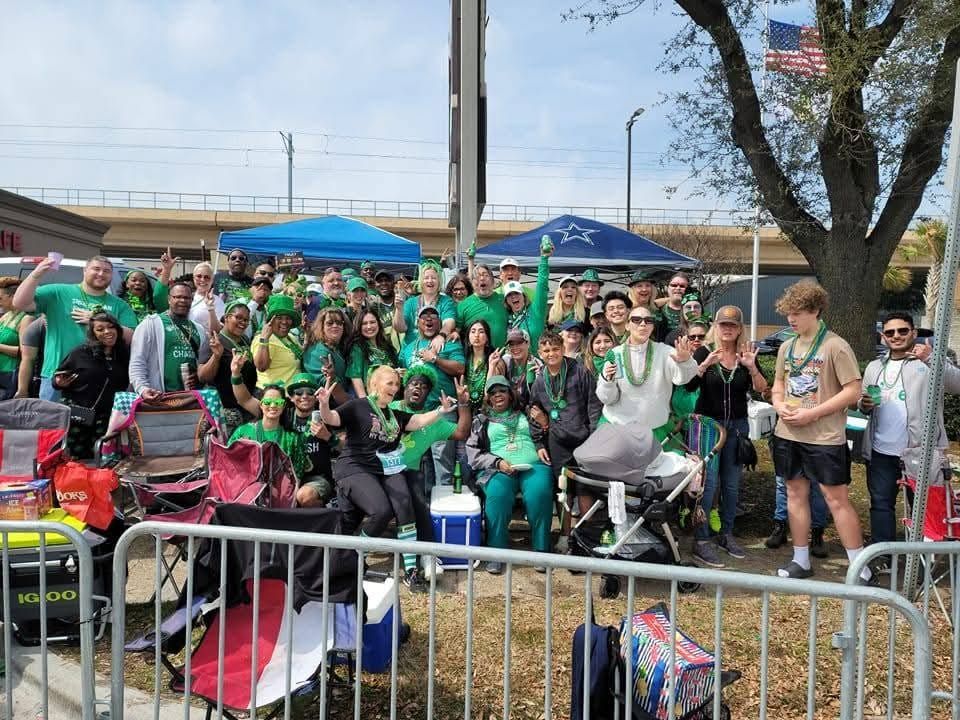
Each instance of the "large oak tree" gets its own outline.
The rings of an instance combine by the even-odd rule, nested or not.
[[[674,156],[689,163],[706,188],[749,209],[756,196],[787,238],[796,246],[833,299],[827,320],[865,358],[873,353],[873,326],[885,268],[918,209],[927,188],[940,170],[952,111],[956,65],[960,52],[960,0],[815,0],[810,23],[818,26],[829,69],[825,76],[769,74],[766,93],[757,89],[764,22],[761,0],[673,0],[689,22],[666,47],[662,71],[693,75],[695,87],[665,94],[677,132],[671,150]],[[655,9],[641,0],[590,0],[566,15],[585,18],[592,27]],[[773,2],[770,16],[776,20],[778,3]]]

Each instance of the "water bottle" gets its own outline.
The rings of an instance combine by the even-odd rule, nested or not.
[[[540,247],[542,252],[548,252],[552,251],[554,247],[552,242],[548,234],[544,234],[541,239],[541,243]]]
[[[462,494],[462,474],[460,462],[458,460],[455,465],[453,476],[453,488],[452,492],[455,494]]]

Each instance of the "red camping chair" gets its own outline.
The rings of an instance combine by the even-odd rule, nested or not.
[[[56,467],[67,460],[66,441],[70,420],[70,408],[61,404],[35,399],[15,399],[0,402],[0,484],[26,482],[41,478],[52,478]]]
[[[291,509],[295,504],[296,478],[291,461],[277,445],[269,442],[260,444],[250,440],[239,440],[228,447],[214,441],[209,444],[207,452],[208,478],[199,503],[191,507],[158,514],[146,515],[143,520],[177,523],[208,524],[218,506],[225,504],[250,505],[278,509]],[[164,505],[171,506],[176,502],[176,496],[171,500],[171,492],[188,498],[193,491],[189,483],[152,484],[149,490],[166,496]],[[183,553],[179,552],[170,560],[162,556],[166,571],[160,587],[168,581],[179,591],[172,574]],[[182,543],[180,538],[169,536],[164,538],[179,547]],[[141,487],[140,493],[148,492]]]

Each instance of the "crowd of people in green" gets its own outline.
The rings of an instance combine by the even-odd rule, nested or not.
[[[358,268],[327,267],[310,284],[295,272],[280,275],[270,262],[251,264],[243,250],[230,251],[224,273],[201,261],[188,276],[172,277],[177,257],[163,253],[157,278],[136,270],[124,276],[119,294],[110,293],[113,265],[103,256],[89,259],[79,285],[48,282],[54,263],[44,259],[25,279],[0,278],[0,398],[37,396],[88,411],[89,421],[73,423],[68,441],[75,457],[88,457],[107,424],[115,394],[129,390],[150,403],[166,393],[203,388],[217,393],[224,410],[226,439],[276,443],[289,456],[298,478],[297,504],[304,506],[338,505],[347,531],[378,537],[395,520],[398,538],[433,540],[429,506],[431,488],[458,479],[482,494],[487,545],[505,548],[516,497],[522,498],[534,551],[551,552],[557,478],[598,424],[639,424],[663,440],[679,417],[696,412],[725,426],[728,440],[706,475],[701,503],[715,518],[695,531],[693,558],[705,565],[721,567],[720,549],[735,559],[746,556],[734,534],[750,395],[770,398],[780,418],[771,446],[794,544],[794,557],[779,573],[790,578],[810,576],[810,502],[820,489],[851,560],[863,546],[863,534],[846,492],[850,476],[844,427],[846,408],[857,403],[872,416],[876,523],[889,525],[892,464],[914,438],[912,426],[903,448],[895,447],[896,423],[907,424],[900,387],[919,383],[908,360],[926,361],[908,316],[889,317],[883,330],[892,351],[876,373],[891,397],[881,401],[867,391],[850,347],[823,324],[827,294],[812,281],[791,286],[777,304],[796,334],[779,352],[775,378],[763,377],[739,307],[722,306],[709,318],[699,295],[684,273],[638,270],[609,292],[596,269],[562,277],[550,297],[551,244],[543,243],[533,285],[522,285],[519,262],[505,257],[496,268],[470,261],[464,273],[433,260],[422,261],[414,282],[367,261]],[[413,556],[404,557],[405,579],[412,588],[423,587],[424,571]],[[573,487],[572,514],[584,513],[593,499]],[[955,391],[960,380],[948,371],[947,390]],[[503,572],[502,562],[489,562],[489,573]]]

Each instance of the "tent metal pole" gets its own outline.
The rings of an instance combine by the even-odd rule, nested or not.
[[[480,35],[482,31],[481,0],[460,0],[460,91],[458,99],[460,116],[459,211],[459,219],[456,236],[456,253],[459,266],[462,252],[476,242],[479,217],[478,209],[479,121],[481,88],[480,83]]]
[[[911,527],[907,531],[908,541],[921,541],[927,504],[927,491],[941,469],[938,448],[940,418],[943,412],[944,370],[947,359],[948,342],[960,253],[958,230],[960,219],[960,172],[957,165],[960,160],[960,142],[956,132],[960,125],[960,61],[958,61],[958,72],[956,76],[952,128],[947,174],[951,190],[951,204],[948,233],[943,259],[942,278],[937,304],[933,352],[929,360],[930,372],[924,406],[923,427],[921,438],[921,465],[916,484]],[[904,577],[904,592],[909,600],[914,601],[920,564],[924,556],[908,553]]]

